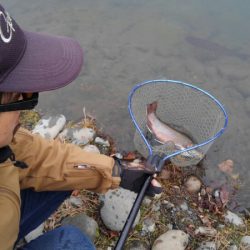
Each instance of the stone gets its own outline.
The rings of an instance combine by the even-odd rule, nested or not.
[[[250,248],[250,236],[243,236],[241,240],[240,245],[242,248],[242,249],[249,250]]]
[[[233,224],[237,226],[244,226],[244,223],[241,217],[240,217],[236,214],[228,210],[225,215],[225,222],[227,222]]]
[[[83,128],[67,128],[62,131],[59,135],[59,137],[61,140],[65,140],[65,139],[70,141],[74,144],[79,145],[83,145],[87,144],[93,140],[95,135],[95,133],[94,129],[85,127]]]
[[[137,194],[128,190],[121,188],[116,188],[118,189],[110,190],[105,193],[103,203],[103,205],[100,211],[101,217],[106,227],[111,230],[116,231],[121,231],[129,214],[134,202],[137,195]],[[133,227],[138,224],[140,217],[140,211],[139,211],[135,220]]]
[[[212,241],[210,242],[202,242],[201,245],[195,250],[217,250],[216,243]]]
[[[97,137],[96,137],[94,142],[97,144],[100,144],[107,147],[110,147],[110,144],[108,140],[104,140],[103,138]]]
[[[84,145],[83,150],[86,152],[90,152],[100,154],[100,151],[97,146],[89,144],[85,146]]]
[[[44,227],[44,223],[41,224],[36,228],[33,230],[28,234],[24,237],[27,243],[28,243],[33,240],[42,235],[43,233]]]
[[[62,130],[66,123],[66,119],[64,115],[60,114],[61,115],[49,116],[47,115],[40,119],[32,131],[33,134],[38,134],[47,139],[54,139],[59,133]]]
[[[72,196],[68,199],[71,204],[76,207],[80,207],[83,206],[83,202],[80,198],[73,196]]]
[[[130,243],[128,248],[126,249],[129,250],[148,250],[148,248],[145,243],[138,240],[135,240]]]
[[[226,249],[229,250],[238,250],[238,247],[235,245],[231,245]]]
[[[202,183],[201,182],[199,178],[193,175],[191,176],[189,176],[185,182],[185,186],[187,191],[190,193],[198,193],[201,188]]]
[[[203,227],[202,226],[198,227],[195,231],[195,235],[199,235],[197,234],[205,236],[210,236],[212,237],[216,235],[217,234],[217,230],[213,228],[209,227]]]
[[[165,233],[159,236],[155,241],[153,245],[152,250],[175,249],[173,250],[184,250],[188,244],[189,240],[189,235],[184,232],[180,230],[170,230]]]
[[[88,216],[83,213],[80,213],[76,215],[71,217],[70,216],[63,219],[62,221],[62,225],[72,225],[77,227],[78,228],[85,234],[94,242],[94,241],[97,236],[99,232],[99,230],[97,222],[92,218]]]
[[[143,221],[143,225],[142,230],[148,233],[153,233],[155,230],[155,221],[151,218],[147,218]]]

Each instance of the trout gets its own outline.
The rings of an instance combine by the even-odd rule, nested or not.
[[[152,102],[154,103],[147,104],[147,126],[150,132],[155,135],[155,136],[160,143],[165,144],[165,143],[170,141],[174,142],[175,145],[181,148],[191,146],[193,145],[193,142],[186,136],[177,131],[169,126],[163,122],[156,116],[157,102],[157,101]]]
[[[157,101],[147,104],[147,127],[151,134],[153,134],[156,138],[155,140],[162,144],[166,145],[169,151],[168,153],[174,152],[178,150],[182,150],[189,147],[193,146],[194,144],[190,138],[183,134],[177,131],[166,124],[159,119],[156,114],[157,105]],[[194,164],[204,158],[204,154],[198,150],[194,149],[180,154],[174,157],[170,160],[176,165],[183,166]]]

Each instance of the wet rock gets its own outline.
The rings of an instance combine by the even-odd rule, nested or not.
[[[187,191],[190,193],[198,193],[201,188],[202,183],[201,182],[199,178],[193,175],[191,176],[189,176],[185,182],[185,186]]]
[[[95,131],[91,128],[66,128],[59,134],[59,138],[63,140],[68,140],[77,145],[84,145],[92,141],[95,135]]]
[[[100,154],[100,151],[97,146],[89,144],[89,145],[84,146],[83,149],[85,152],[89,152],[96,153]]]
[[[155,230],[155,221],[151,218],[147,218],[143,221],[143,225],[142,230],[146,232],[147,233],[153,233]]]
[[[60,114],[61,115],[49,116],[47,115],[40,119],[32,131],[33,134],[38,134],[47,139],[54,139],[59,133],[62,130],[66,123],[66,119],[64,115]]]
[[[104,196],[103,203],[104,203],[100,211],[101,213],[101,217],[106,227],[114,231],[121,231],[132,207],[135,199],[137,195],[136,194],[136,193],[130,191],[122,188],[120,188],[113,190],[109,190]],[[133,226],[137,225],[139,221],[140,217],[140,211],[139,211]]]
[[[212,237],[216,235],[217,234],[217,230],[213,228],[207,227],[199,227],[195,230],[195,234],[198,235],[198,234],[201,235],[206,236],[210,236]]]
[[[211,241],[212,242],[205,242],[201,243],[201,245],[195,250],[217,250],[216,243]]]
[[[44,223],[41,224],[36,228],[24,237],[27,243],[28,243],[33,240],[42,235],[43,233],[44,227]]]
[[[243,236],[241,240],[240,245],[242,248],[243,249],[249,250],[250,248],[250,236]]]
[[[93,241],[94,241],[97,235],[99,230],[97,222],[93,219],[94,218],[89,217],[83,213],[80,213],[76,215],[71,217],[66,217],[66,218],[62,220],[62,225],[72,225],[77,227]]]
[[[244,226],[244,223],[241,217],[240,218],[237,214],[230,212],[232,211],[227,211],[225,215],[225,222],[227,222],[233,224],[237,226]]]
[[[152,250],[173,249],[176,250],[184,250],[188,244],[189,238],[189,236],[184,232],[180,230],[170,230],[165,233],[159,236],[155,241],[153,245]]]

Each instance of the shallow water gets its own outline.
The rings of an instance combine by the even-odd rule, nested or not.
[[[250,159],[250,116],[250,49],[249,14],[250,2],[242,0],[237,1],[229,0],[213,1],[185,0],[126,0],[42,0],[1,0],[3,4],[23,28],[32,31],[45,32],[73,37],[80,42],[85,51],[85,66],[77,80],[72,84],[62,89],[53,92],[41,94],[39,108],[46,113],[63,113],[67,118],[76,120],[81,118],[83,114],[82,110],[84,106],[87,112],[96,117],[105,132],[112,135],[120,149],[129,150],[135,149],[132,141],[134,130],[127,109],[127,97],[130,90],[136,83],[146,80],[162,78],[173,79],[189,82],[208,91],[219,99],[224,105],[229,115],[229,125],[225,134],[214,143],[207,156],[205,163],[208,177],[214,179],[220,176],[216,165],[226,159],[231,158],[235,163],[235,171],[240,173],[242,185],[238,195],[239,201],[250,208],[250,174],[248,170]]]

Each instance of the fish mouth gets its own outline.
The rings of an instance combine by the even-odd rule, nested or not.
[[[13,137],[15,135],[18,130],[21,126],[21,124],[19,122],[15,127],[13,131]]]

